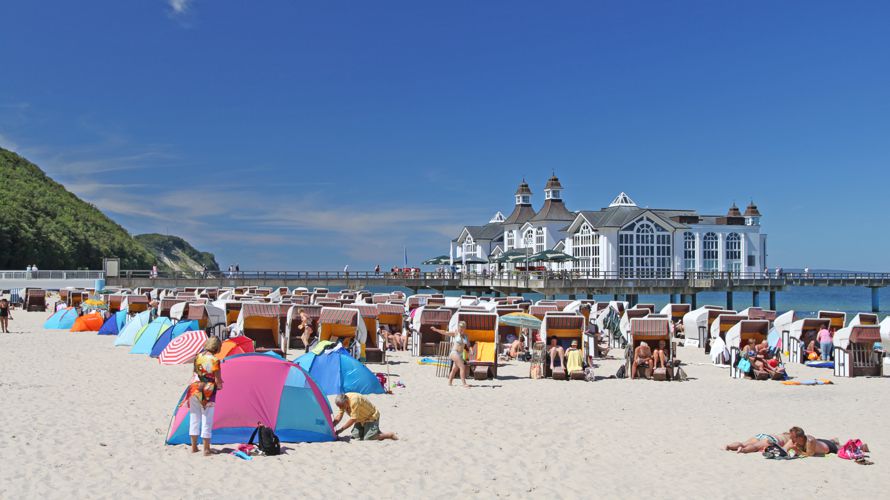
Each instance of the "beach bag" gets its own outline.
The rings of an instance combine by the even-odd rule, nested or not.
[[[252,433],[248,443],[251,446],[254,442],[254,438],[258,437],[258,441],[257,445],[259,449],[264,455],[271,456],[280,455],[281,451],[280,442],[278,437],[272,429],[261,424],[259,424]]]
[[[595,377],[593,368],[589,366],[586,368],[584,368],[585,380],[585,381],[590,382],[591,382],[595,381]]]
[[[737,367],[739,371],[745,374],[749,373],[751,369],[751,364],[749,360],[744,358],[743,358],[738,361]]]
[[[616,378],[622,379],[627,377],[626,369],[626,365],[621,365],[623,366],[620,366],[616,373]]]
[[[839,450],[837,454],[840,458],[847,460],[857,460],[865,458],[865,454],[861,448],[862,441],[858,439],[854,440],[848,440]]]
[[[686,381],[688,380],[688,376],[684,370],[680,367],[678,366],[676,369],[676,380],[679,381]]]
[[[385,374],[381,373],[376,373],[376,377],[381,385],[385,388],[387,383],[387,378]]]
[[[770,444],[762,453],[762,457],[769,459],[776,459],[787,458],[788,454],[783,448],[775,444]]]

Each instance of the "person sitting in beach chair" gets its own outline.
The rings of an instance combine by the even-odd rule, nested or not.
[[[641,366],[647,372],[652,363],[652,350],[646,342],[641,342],[638,347],[634,351],[633,362],[631,366],[631,379],[637,378],[637,374]],[[648,379],[648,372],[647,376]]]
[[[385,339],[388,346],[388,350],[393,351],[402,349],[402,339],[401,335],[392,332],[390,326],[385,324],[381,324],[377,333]]]
[[[659,368],[667,368],[667,363],[666,361],[667,357],[665,353],[666,346],[666,342],[663,340],[659,340],[658,348],[653,351],[652,355],[653,367],[652,365],[653,370]]]
[[[562,368],[565,367],[565,351],[563,347],[558,344],[558,337],[551,337],[550,342],[549,352],[550,366],[550,371],[552,372],[556,366],[555,361],[558,356],[559,359],[559,363],[558,367]]]
[[[521,355],[525,353],[525,335],[520,334],[519,338],[515,339],[511,344],[508,355],[512,359],[518,359]]]
[[[574,378],[583,378],[584,370],[584,361],[583,351],[579,348],[577,340],[572,340],[569,349],[565,351],[566,366],[566,370],[569,379]]]
[[[372,403],[364,396],[358,393],[352,392],[338,395],[334,401],[340,412],[334,418],[332,423],[336,427],[346,414],[350,418],[339,428],[335,432],[337,436],[352,426],[352,438],[358,440],[383,440],[390,439],[395,440],[399,438],[393,433],[381,433],[379,427],[380,413]]]
[[[775,445],[783,447],[791,440],[791,432],[785,432],[783,433],[765,434],[763,433],[757,434],[743,442],[734,442],[726,445],[725,450],[745,454],[750,453],[761,452],[771,445]]]
[[[811,340],[808,344],[806,350],[806,359],[811,361],[819,359],[819,352],[815,340]]]

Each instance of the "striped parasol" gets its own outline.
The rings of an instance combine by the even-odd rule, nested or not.
[[[183,333],[171,341],[165,349],[161,353],[158,359],[161,365],[171,365],[182,364],[192,362],[197,354],[201,352],[208,338],[205,331],[189,331]]]

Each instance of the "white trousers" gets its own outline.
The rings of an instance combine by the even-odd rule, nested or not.
[[[189,400],[189,436],[199,436],[203,439],[210,439],[212,432],[214,410],[214,406],[203,407],[195,395]]]

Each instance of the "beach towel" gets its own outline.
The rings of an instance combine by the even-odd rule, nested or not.
[[[830,380],[826,379],[809,379],[807,380],[789,380],[781,382],[784,385],[789,385],[793,386],[806,385],[810,386],[817,385],[831,385],[834,383]]]
[[[834,368],[834,361],[808,361],[804,364],[809,367],[820,368]]]
[[[572,373],[578,371],[583,371],[583,357],[581,349],[575,349],[569,351],[566,355],[566,368],[568,373]]]
[[[323,354],[325,350],[332,347],[336,345],[334,342],[324,340],[318,342],[312,347],[311,352],[317,355]]]

